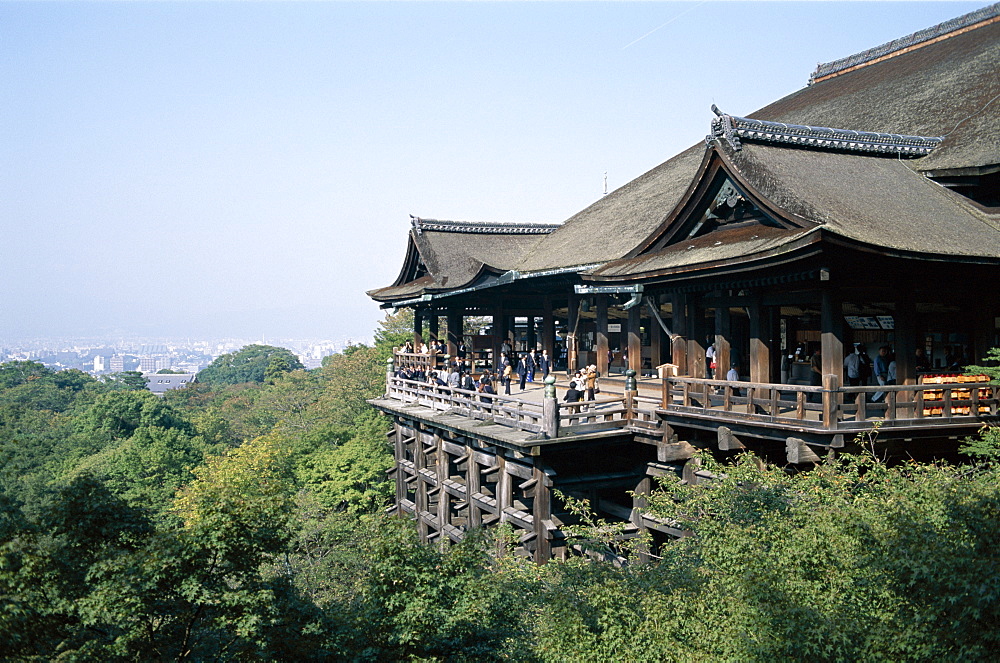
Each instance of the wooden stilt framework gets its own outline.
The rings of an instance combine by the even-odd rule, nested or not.
[[[518,552],[540,562],[565,554],[565,538],[551,518],[551,471],[536,459],[517,451],[490,445],[482,440],[428,426],[424,422],[414,421],[398,421],[395,429],[396,477],[396,509],[399,514],[410,514],[415,517],[420,535],[425,541],[460,541],[468,529],[504,522],[510,523],[518,537]]]

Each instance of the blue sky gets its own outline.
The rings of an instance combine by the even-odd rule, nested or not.
[[[410,214],[433,218],[508,221],[562,221],[600,197],[605,173],[613,190],[703,138],[709,130],[711,104],[742,116],[804,86],[817,63],[836,59],[984,6],[985,2],[751,2],[531,3],[1,2],[0,18],[0,342],[22,336],[124,335],[364,338],[370,336],[382,314],[363,292],[392,282],[401,264]]]

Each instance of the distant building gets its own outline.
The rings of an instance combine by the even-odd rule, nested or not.
[[[139,370],[145,373],[155,373],[158,369],[157,364],[157,360],[155,357],[147,356],[139,357]]]
[[[124,356],[120,355],[113,355],[110,359],[110,372],[115,373],[119,373],[124,371]]]
[[[106,369],[106,365],[105,357],[97,355],[93,358],[93,373],[103,373]]]
[[[185,387],[196,381],[196,373],[169,374],[149,373],[144,372],[143,375],[147,380],[146,388],[154,394],[158,396],[163,396],[166,391]]]

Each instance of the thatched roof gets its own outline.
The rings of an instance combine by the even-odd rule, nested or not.
[[[396,280],[391,286],[368,291],[369,296],[380,301],[395,301],[467,286],[481,279],[513,269],[527,250],[555,228],[555,224],[527,223],[497,223],[446,221],[413,217],[404,266]]]
[[[1000,257],[1000,226],[996,218],[923,175],[987,172],[1000,165],[1000,3],[817,69],[809,86],[742,118],[728,117],[729,127],[740,129],[742,145],[719,139],[718,125],[707,142],[694,145],[569,218],[563,225],[536,235],[486,234],[470,226],[456,232],[431,228],[411,231],[407,263],[394,285],[368,293],[375,299],[397,302],[408,297],[484,284],[506,269],[521,277],[573,269],[590,279],[637,278],[737,259],[750,263],[755,257],[796,250],[823,237],[835,236],[905,255],[990,261]],[[728,173],[779,215],[804,221],[754,234],[722,230],[682,246],[653,245],[688,202],[711,154],[716,153]],[[774,138],[776,123],[800,125]],[[866,144],[857,150],[843,136],[861,136]]]
[[[879,53],[879,58],[826,78],[750,114],[755,119],[809,126],[926,137],[944,137],[930,155],[904,163],[883,157],[842,159],[840,154],[820,148],[771,148],[785,153],[784,162],[798,162],[809,170],[786,173],[801,180],[781,198],[791,208],[815,195],[822,199],[838,188],[823,191],[825,169],[857,168],[856,177],[862,181],[888,176],[887,189],[897,181],[907,180],[906,191],[912,195],[930,194],[929,201],[914,203],[943,216],[914,218],[908,235],[924,234],[918,225],[928,223],[927,237],[936,236],[936,227],[947,225],[947,216],[962,204],[945,205],[942,199],[958,195],[934,190],[934,183],[907,179],[906,172],[1000,165],[1000,40],[1000,3],[977,13],[976,27],[947,38],[923,42],[903,53]],[[582,210],[536,246],[517,267],[522,272],[620,258],[645,241],[666,220],[695,177],[707,147],[699,143]],[[866,227],[874,217],[890,220],[897,226],[907,207],[875,196],[867,201],[868,206],[854,210],[856,220],[840,217],[845,226]],[[774,172],[786,172],[775,155]],[[807,185],[810,174],[818,180]],[[933,246],[948,247],[948,241]]]

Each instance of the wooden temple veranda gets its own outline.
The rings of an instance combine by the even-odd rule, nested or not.
[[[395,284],[368,292],[386,308],[413,309],[415,337],[426,341],[444,335],[451,358],[463,351],[475,372],[493,364],[502,347],[545,350],[556,362],[551,384],[484,400],[480,394],[401,379],[394,370],[406,364],[429,365],[435,357],[399,353],[387,372],[386,394],[371,404],[394,419],[396,509],[414,516],[425,540],[459,540],[468,529],[504,520],[516,527],[523,551],[540,561],[570,553],[561,529],[569,520],[551,491],[588,498],[598,513],[665,537],[679,532],[643,514],[641,495],[658,475],[677,474],[696,482],[699,469],[689,460],[698,448],[724,453],[748,449],[784,464],[813,463],[830,450],[849,449],[856,435],[878,428],[878,439],[895,453],[919,455],[955,450],[958,440],[997,420],[998,387],[962,374],[961,365],[975,363],[1000,341],[1000,7],[995,5],[816,69],[808,86],[744,118],[716,111],[707,138],[559,224],[468,223],[413,218],[406,258]],[[859,346],[873,356],[885,345],[895,356],[896,384],[850,385],[844,361]],[[560,400],[568,371],[593,363],[603,377],[598,400],[575,405]],[[473,335],[461,331],[468,318],[486,321]],[[714,375],[705,359],[708,345],[716,351]],[[741,380],[720,380],[732,366]]]

